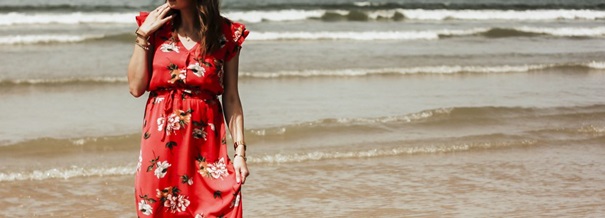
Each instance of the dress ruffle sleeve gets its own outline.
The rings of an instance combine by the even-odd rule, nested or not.
[[[232,59],[238,53],[242,46],[242,45],[249,33],[244,24],[236,22],[231,22],[230,26],[230,30],[229,32],[231,35],[229,44],[231,44],[228,49],[227,54],[225,60],[228,61]]]
[[[145,21],[149,14],[149,12],[139,12],[141,13],[137,16],[135,18],[138,26],[140,27],[144,21]]]

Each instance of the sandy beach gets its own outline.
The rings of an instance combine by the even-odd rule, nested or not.
[[[605,213],[605,120],[605,6],[597,0],[530,1],[400,0],[341,1],[337,0],[278,0],[246,1],[224,0],[223,15],[245,24],[251,32],[241,53],[239,87],[244,107],[249,166],[252,172],[243,190],[244,217],[602,217]],[[46,2],[35,0],[14,1],[0,0],[0,192],[0,217],[135,217],[134,174],[139,152],[143,112],[147,95],[135,100],[128,92],[125,73],[133,45],[136,13],[154,8],[163,1],[124,1],[60,0]]]
[[[469,151],[417,154],[385,155],[380,157],[342,158],[273,164],[259,163],[250,164],[254,170],[246,187],[245,210],[246,217],[369,217],[483,217],[487,216],[508,217],[597,217],[603,214],[604,164],[602,157],[605,153],[601,140],[594,144],[578,145],[528,144],[492,149],[478,149]],[[111,175],[13,182],[2,182],[2,196],[13,196],[3,200],[2,215],[8,217],[130,217],[134,206],[132,202],[132,175]]]

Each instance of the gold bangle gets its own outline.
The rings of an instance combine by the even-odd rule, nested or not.
[[[235,155],[234,153],[234,159],[237,157],[241,157],[245,160],[243,161],[247,161],[247,157],[246,159],[245,155],[240,155],[236,153]]]
[[[149,42],[147,42],[141,43],[138,38],[135,40],[135,44],[147,51],[149,50]]]
[[[135,31],[135,35],[136,33],[137,37],[140,37],[144,39],[148,40],[150,37],[146,35],[139,32],[140,30],[140,28],[137,28]]]
[[[238,150],[236,149],[241,145],[243,145],[244,149],[244,153],[247,149],[247,148],[246,144],[242,141],[235,141],[234,144],[234,150]]]
[[[147,51],[149,50],[149,47],[148,46],[137,43],[135,43],[136,45],[142,48]]]

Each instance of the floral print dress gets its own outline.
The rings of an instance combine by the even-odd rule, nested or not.
[[[234,169],[227,152],[225,126],[222,108],[217,96],[223,93],[223,65],[236,55],[248,33],[244,25],[224,19],[220,49],[201,58],[198,45],[187,50],[173,34],[172,24],[167,24],[154,33],[150,40],[153,57],[150,82],[148,86],[149,98],[146,105],[141,142],[141,149],[135,177],[135,193],[137,213],[138,217],[242,217],[241,196],[241,186],[236,183]],[[148,13],[142,12],[136,19],[139,27],[146,18]]]

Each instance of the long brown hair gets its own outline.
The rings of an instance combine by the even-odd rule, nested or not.
[[[220,48],[220,45],[219,41],[222,34],[222,28],[221,24],[223,20],[222,16],[221,16],[219,7],[220,3],[219,0],[191,0],[193,4],[196,9],[197,15],[198,20],[201,27],[199,35],[201,37],[199,42],[200,58],[207,54],[214,52]],[[180,24],[179,19],[174,19],[174,32],[173,36],[176,36],[176,32]]]

